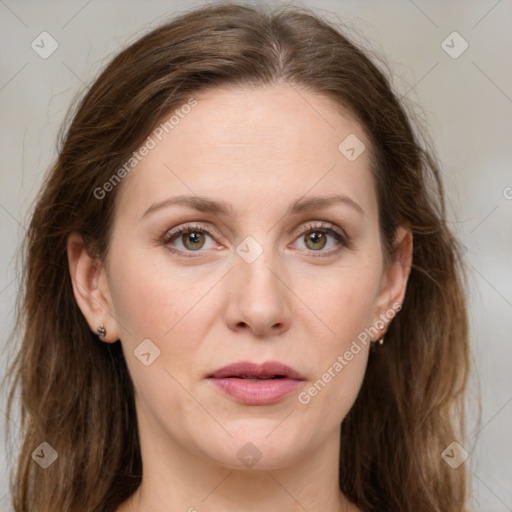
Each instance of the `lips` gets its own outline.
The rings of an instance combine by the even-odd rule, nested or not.
[[[304,377],[292,368],[280,362],[269,361],[260,365],[252,362],[239,362],[231,364],[221,368],[207,377],[212,378],[241,378],[258,379],[281,378],[287,378],[297,380],[304,380]]]
[[[283,363],[271,361],[260,365],[255,363],[242,361],[228,365],[208,375],[207,379],[215,388],[235,401],[247,405],[268,405],[279,401],[297,390],[305,379],[300,373]]]

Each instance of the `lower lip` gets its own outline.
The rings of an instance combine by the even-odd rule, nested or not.
[[[244,379],[236,378],[210,378],[209,380],[222,392],[236,401],[246,405],[266,405],[275,403],[297,390],[303,381],[288,378],[274,379],[263,379],[259,381],[248,381]]]

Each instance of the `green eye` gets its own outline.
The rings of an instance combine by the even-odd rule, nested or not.
[[[311,225],[307,225],[305,231],[300,235],[299,240],[301,237],[304,241],[304,244],[307,250],[311,252],[318,252],[332,254],[341,248],[339,246],[345,247],[349,247],[349,239],[329,225],[322,224],[317,226]],[[329,250],[323,250],[329,242],[329,237],[334,238],[339,245],[337,249]]]
[[[213,237],[209,230],[201,226],[189,225],[185,225],[171,231],[165,236],[163,241],[165,245],[171,245],[174,249],[176,241],[180,241],[182,245],[182,248],[176,247],[177,252],[200,252],[200,250],[205,248],[206,240],[206,236]]]

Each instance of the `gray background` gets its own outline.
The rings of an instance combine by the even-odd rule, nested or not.
[[[475,368],[471,382],[469,438],[462,443],[469,453],[468,464],[473,476],[472,507],[482,511],[512,511],[512,444],[509,431],[512,424],[512,379],[509,367],[512,357],[510,334],[512,326],[512,226],[512,175],[510,168],[512,157],[512,58],[512,0],[452,1],[344,1],[312,0],[302,3],[333,19],[339,18],[356,32],[348,34],[385,57],[393,70],[396,89],[414,103],[428,125],[443,165],[446,191],[449,198],[450,224],[467,248],[465,258],[470,270],[470,302],[471,332]],[[13,324],[14,304],[19,278],[15,262],[16,250],[24,231],[30,206],[48,165],[56,155],[56,135],[69,104],[121,48],[170,15],[205,2],[150,1],[30,1],[0,0],[0,107],[1,111],[0,162],[0,320],[2,328],[0,367],[2,376],[10,350],[5,341]],[[0,448],[0,511],[10,511],[7,490],[7,471],[12,458],[2,442]],[[56,51],[44,60],[31,48],[31,42],[45,30],[59,43]],[[451,58],[440,45],[455,30],[470,44],[458,58]],[[474,398],[478,396],[477,380],[481,382],[482,422],[476,425]],[[0,397],[0,420],[5,420],[5,392]],[[460,41],[454,40],[454,51],[461,48]],[[10,419],[16,432],[16,417]]]

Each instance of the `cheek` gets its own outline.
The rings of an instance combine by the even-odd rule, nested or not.
[[[134,380],[141,385],[147,380],[160,385],[164,380],[170,387],[169,393],[173,392],[175,382],[168,373],[158,373],[167,370],[182,382],[188,381],[189,377],[197,371],[194,367],[194,362],[212,321],[215,317],[209,292],[215,283],[211,276],[182,274],[178,271],[170,271],[170,266],[166,265],[165,256],[152,260],[137,250],[127,251],[123,254],[113,251],[112,261],[118,264],[110,266],[113,270],[109,283],[121,340],[127,363]],[[158,358],[147,368],[135,356],[141,349],[144,340],[150,340],[157,348]],[[174,391],[179,392],[181,388],[177,387]],[[151,372],[144,371],[150,368]]]
[[[151,260],[146,253],[135,248],[122,251],[113,244],[112,249],[111,266],[112,270],[109,283],[116,319],[120,325],[121,337],[124,342],[137,343],[146,338],[162,341],[174,331],[181,323],[192,306],[194,297],[200,292],[195,284],[189,281],[185,284],[178,274],[169,272],[164,260]]]
[[[356,399],[365,374],[371,338],[365,330],[371,326],[374,302],[378,292],[380,273],[379,261],[371,255],[365,258],[360,254],[358,258],[346,259],[344,264],[323,278],[315,278],[315,285],[308,279],[304,279],[303,294],[308,290],[308,304],[320,316],[316,338],[322,341],[316,344],[312,356],[316,363],[317,373],[314,379],[298,398],[299,404],[306,409],[305,413],[312,418],[320,416],[327,426],[341,422]]]
[[[115,317],[119,324],[123,341],[130,340],[135,343],[139,338],[161,338],[178,320],[181,313],[180,308],[181,302],[177,298],[178,293],[172,286],[166,285],[149,273],[144,272],[144,267],[133,266],[137,268],[137,272],[120,272],[121,277],[112,281],[111,291],[115,312]]]
[[[374,305],[378,294],[380,278],[380,270],[379,261],[371,256],[364,258],[360,256],[347,258],[340,266],[321,272],[317,269],[307,273],[302,273],[296,282],[297,295],[304,298],[305,307],[314,313],[314,320],[318,326],[318,334],[322,333],[325,342],[322,346],[328,346],[339,351],[349,342],[372,323]]]
[[[110,284],[112,299],[115,306],[115,317],[120,327],[120,336],[127,365],[135,387],[136,396],[140,406],[151,416],[159,410],[165,421],[171,421],[171,417],[179,417],[184,414],[198,414],[193,403],[188,398],[182,386],[189,387],[187,382],[188,376],[194,373],[194,358],[198,351],[202,334],[196,330],[198,320],[197,312],[193,307],[198,295],[206,293],[193,286],[188,286],[155,269],[134,257],[127,254],[120,260]],[[145,365],[139,355],[149,352],[150,365]],[[169,411],[162,410],[161,404],[173,404]],[[138,347],[145,347],[144,351]]]
[[[332,342],[323,346],[321,350],[321,358],[316,366],[318,370],[314,377],[302,391],[298,394],[297,399],[306,416],[312,421],[321,421],[327,430],[334,425],[341,423],[356,399],[365,375],[369,352],[370,344],[369,340],[361,342],[356,335],[351,336],[349,331],[358,332],[354,326],[342,325],[340,322],[339,326],[342,334]]]
[[[349,345],[345,350],[335,350],[323,363],[316,379],[310,382],[297,396],[297,403],[298,415],[302,425],[312,425],[315,437],[318,441],[324,439],[340,426],[352,407],[357,398],[365,375],[368,358],[369,346],[354,347]],[[307,437],[309,432],[305,431],[303,436]],[[350,359],[349,361],[346,356],[348,351]]]

